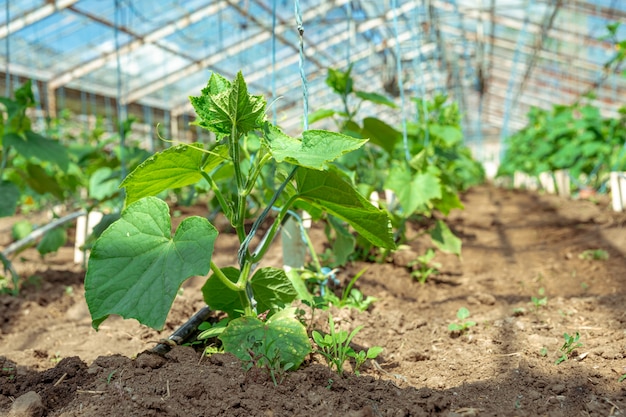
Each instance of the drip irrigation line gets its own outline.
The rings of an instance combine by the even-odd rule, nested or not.
[[[87,210],[79,210],[58,219],[56,219],[45,225],[33,231],[27,236],[11,244],[2,251],[2,256],[8,257],[13,253],[18,251],[28,246],[41,237],[47,232],[63,225],[79,217],[87,214]]]
[[[211,312],[210,307],[206,306],[197,312],[185,323],[175,331],[166,339],[169,342],[163,342],[156,345],[151,351],[152,352],[160,355],[164,355],[170,351],[173,345],[180,345],[189,339],[197,330],[199,325],[208,320]]]

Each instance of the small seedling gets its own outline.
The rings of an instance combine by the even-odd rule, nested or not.
[[[432,262],[432,261],[436,254],[433,249],[429,248],[425,254],[417,257],[414,261],[410,262],[408,266],[412,269],[411,276],[415,279],[423,285],[431,276],[439,274],[439,268],[441,268],[441,264],[436,262]]]
[[[577,331],[575,335],[569,335],[568,333],[564,333],[564,337],[565,341],[563,345],[561,346],[560,350],[562,354],[555,362],[557,365],[567,360],[577,348],[581,347],[584,345],[579,341],[580,335]]]
[[[621,382],[625,380],[626,378],[626,373],[624,374],[623,374],[619,377],[618,382]]]
[[[341,376],[344,371],[343,366],[350,356],[355,359],[355,364],[354,371],[358,374],[359,367],[368,359],[373,359],[377,357],[380,352],[382,352],[382,347],[375,346],[368,349],[367,352],[363,351],[356,352],[350,345],[353,338],[364,326],[359,326],[350,333],[346,331],[335,329],[335,324],[331,315],[329,315],[329,334],[323,335],[316,331],[312,332],[313,339],[320,349],[317,352],[323,355],[332,370],[333,369]]]
[[[448,330],[452,332],[457,332],[462,334],[469,330],[469,328],[475,326],[476,322],[468,320],[470,313],[468,309],[462,306],[457,312],[456,316],[458,321],[454,323],[450,323],[448,326]]]
[[[538,297],[533,296],[531,297],[531,301],[536,311],[538,311],[541,307],[545,307],[547,304],[547,296],[545,296],[545,290],[542,286],[538,291]]]
[[[609,256],[608,252],[606,250],[598,249],[590,249],[584,251],[579,254],[579,259],[586,260],[608,260]]]
[[[250,359],[244,362],[244,368],[249,371],[253,366],[265,370],[272,380],[275,387],[284,380],[287,370],[294,368],[294,363],[283,363],[280,357],[280,350],[275,346],[276,340],[268,340],[266,339],[256,340],[254,336],[250,336],[248,352]]]

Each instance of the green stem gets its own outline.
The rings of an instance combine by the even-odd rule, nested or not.
[[[245,190],[245,195],[248,196],[252,192],[252,188],[254,187],[264,165],[272,158],[271,154],[267,153],[261,157],[259,162],[253,167],[253,171],[251,172],[249,180],[247,186]]]
[[[223,211],[225,216],[233,223],[232,214],[232,210],[230,206],[229,206],[219,188],[215,182],[212,177],[202,170],[200,171],[202,175],[206,179],[209,184]]]
[[[285,204],[277,216],[272,225],[271,229],[267,232],[259,246],[254,252],[251,259],[253,263],[259,262],[263,257],[271,245],[272,242],[281,225],[283,220],[292,206],[298,198],[297,196],[292,196]]]
[[[239,135],[237,131],[235,123],[233,123],[229,140],[230,144],[229,149],[235,172],[235,176],[237,185],[237,191],[236,206],[232,222],[241,243],[245,238],[244,220],[245,218],[245,205],[246,197],[244,193],[245,189],[244,180],[240,164],[240,154]]]
[[[243,292],[245,288],[239,287],[237,283],[233,283],[221,270],[212,260],[210,264],[211,269],[215,276],[216,276],[221,280],[224,285],[233,291],[239,292]]]

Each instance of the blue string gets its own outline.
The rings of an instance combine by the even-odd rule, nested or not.
[[[403,139],[403,143],[406,161],[409,162],[411,158],[410,155],[408,142],[407,127],[405,104],[405,98],[402,73],[401,52],[400,48],[398,24],[398,20],[397,16],[399,12],[397,5],[397,0],[392,0],[391,6],[394,11],[393,20],[395,43],[396,59],[397,81],[400,94],[401,102],[402,127]]]
[[[349,68],[351,57],[351,34],[352,12],[352,6],[351,2],[348,2],[346,6],[347,10],[346,11],[346,17],[347,27],[346,29],[348,36],[346,48],[346,66],[348,66]]]
[[[9,26],[11,21],[10,14],[9,1],[7,0],[5,3],[5,19],[7,27],[7,35],[5,38],[6,58],[5,83],[5,93],[6,97],[12,97],[11,86],[10,61],[10,45]]]
[[[414,8],[414,21],[415,35],[417,42],[417,54],[413,61],[413,66],[415,67],[421,81],[420,89],[421,99],[422,97],[421,103],[424,120],[425,131],[424,148],[428,147],[429,143],[429,131],[427,127],[429,119],[429,116],[426,101],[426,85],[423,71],[421,69],[421,63],[425,61],[430,68],[430,60],[424,60],[421,50],[422,43],[420,42],[421,38],[420,33],[421,23],[418,16],[417,8]],[[417,122],[420,123],[419,111],[417,108]],[[430,74],[434,74],[433,70]],[[422,62],[417,61],[418,59]]]
[[[273,102],[276,100],[276,19],[276,1],[278,0],[273,0],[272,3],[272,69],[271,82],[272,96]],[[276,105],[274,102],[272,108],[273,124],[277,125],[277,116]]]
[[[295,13],[297,28],[299,35],[299,69],[302,82],[303,102],[303,126],[304,131],[307,131],[309,127],[308,116],[308,88],[306,76],[304,69],[304,42],[303,37],[304,31],[302,19],[302,14],[300,8],[299,0],[295,0]]]
[[[121,103],[122,89],[121,55],[119,52],[120,46],[119,31],[121,16],[120,0],[115,0],[115,10],[114,37],[116,50],[117,96],[116,98],[118,122],[118,129],[120,137],[120,154],[121,176],[123,180],[126,176],[127,172],[125,152],[125,135],[123,123],[126,118],[126,107]]]

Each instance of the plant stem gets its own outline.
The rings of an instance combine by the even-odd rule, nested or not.
[[[241,170],[240,159],[240,153],[239,136],[235,123],[233,123],[229,139],[230,143],[229,149],[234,168],[237,187],[237,192],[235,212],[233,217],[234,227],[237,233],[240,242],[243,242],[246,236],[244,227],[245,209],[245,199],[246,201],[244,178]]]
[[[234,291],[238,292],[243,291],[244,288],[240,287],[237,283],[233,283],[221,270],[212,260],[210,263],[211,271],[220,279],[225,286]]]
[[[253,263],[259,262],[265,254],[269,248],[284,219],[291,207],[297,199],[297,196],[292,196],[285,204],[277,216],[269,231],[268,231],[259,245],[259,246],[254,252],[251,259]]]
[[[233,220],[232,215],[232,210],[230,206],[229,206],[214,180],[213,181],[212,177],[202,170],[200,172],[210,185],[212,190],[220,205],[225,215],[229,220],[232,224]]]

